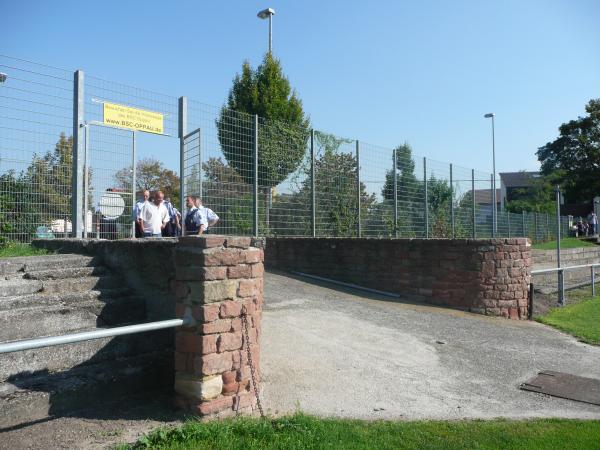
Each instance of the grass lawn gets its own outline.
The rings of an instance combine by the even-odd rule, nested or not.
[[[39,249],[33,248],[30,244],[26,244],[15,242],[9,242],[4,244],[0,245],[0,258],[12,257],[21,256],[26,256],[43,255],[48,253],[48,251],[43,249]]]
[[[323,419],[299,413],[291,416],[270,420],[241,418],[203,423],[189,421],[179,428],[158,430],[142,438],[133,446],[122,446],[116,448],[125,449],[153,448],[160,449],[361,449],[585,449],[598,448],[600,441],[600,421],[567,420],[557,419],[518,421],[499,420],[483,421],[370,421],[331,419]]]
[[[567,304],[567,306],[560,308],[552,308],[548,314],[538,317],[537,320],[543,323],[554,327],[560,330],[568,333],[578,338],[582,341],[591,344],[600,345],[600,296],[586,299],[574,304]]]
[[[587,241],[583,241],[577,238],[573,237],[561,239],[561,249],[577,248],[593,246],[597,245]],[[543,243],[537,243],[532,245],[532,249],[543,250],[556,250],[556,241],[550,241]]]

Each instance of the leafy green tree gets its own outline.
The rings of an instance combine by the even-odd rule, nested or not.
[[[541,164],[542,173],[546,175],[554,174],[565,190],[565,197],[571,202],[588,201],[600,192],[600,99],[591,99],[585,107],[587,115],[565,123],[559,127],[560,136],[556,139],[539,148],[536,154]]]
[[[267,52],[261,65],[254,71],[247,61],[243,65],[241,74],[236,75],[225,106],[221,110],[220,115],[216,122],[219,140],[224,155],[228,162],[248,184],[254,184],[254,119],[251,115],[257,114],[260,118],[258,134],[258,184],[266,192],[284,180],[297,169],[305,154],[310,124],[302,109],[302,103],[290,86],[289,80],[284,76],[280,61]]]
[[[141,192],[145,190],[153,191],[162,190],[166,198],[170,198],[175,205],[179,207],[179,202],[180,180],[178,175],[173,171],[164,167],[163,163],[153,158],[143,158],[136,162],[136,192]],[[131,190],[132,176],[132,166],[128,166],[117,171],[114,176],[117,187],[129,191]]]
[[[34,155],[29,166],[21,172],[10,171],[0,175],[0,234],[8,235],[12,239],[23,241],[29,241],[38,226],[50,226],[53,220],[70,220],[71,206],[72,138],[62,133],[59,138],[53,150],[49,150],[42,156]]]
[[[506,202],[505,208],[508,212],[519,213],[523,211],[541,213],[555,214],[556,208],[554,188],[556,184],[560,182],[555,174],[539,177],[533,179],[531,187],[514,189],[511,193],[512,200]]]
[[[422,184],[417,178],[415,174],[415,163],[413,159],[411,146],[406,142],[395,148],[396,156],[397,182],[397,193],[399,202],[414,202],[420,192]],[[393,170],[389,169],[386,173],[386,178],[384,186],[382,190],[382,196],[388,200],[393,200],[394,196],[394,191],[393,187],[394,181],[394,175]]]

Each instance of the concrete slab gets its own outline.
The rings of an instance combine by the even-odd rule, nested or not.
[[[520,385],[542,370],[556,370],[593,378],[600,378],[600,348],[584,344],[571,337],[539,323],[493,318],[425,305],[404,303],[350,291],[346,292],[280,274],[268,273],[265,277],[265,301],[261,357],[262,391],[265,406],[271,413],[282,414],[298,409],[319,415],[374,419],[431,419],[558,417],[600,419],[600,407],[518,390]]]

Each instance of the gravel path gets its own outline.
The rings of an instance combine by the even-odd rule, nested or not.
[[[569,336],[538,323],[487,317],[430,306],[397,302],[352,291],[346,292],[287,276],[269,273],[265,279],[265,303],[261,357],[265,405],[272,413],[283,414],[299,408],[306,412],[322,415],[361,418],[447,419],[504,417],[511,418],[540,417],[600,418],[600,407],[518,390],[518,385],[543,370],[556,370],[587,377],[600,378],[600,348],[584,344]]]

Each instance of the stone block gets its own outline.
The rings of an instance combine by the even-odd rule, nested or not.
[[[198,377],[200,376],[178,372],[175,375],[175,392],[183,396],[197,400],[205,401],[213,399],[221,395],[223,387],[223,382],[220,375],[205,377]]]
[[[252,240],[252,238],[248,237],[227,237],[225,245],[229,248],[238,248],[245,249],[249,248]]]
[[[250,264],[254,263],[263,262],[264,256],[263,250],[262,249],[254,248],[249,248],[245,253],[245,262]]]
[[[219,352],[238,350],[242,348],[242,332],[236,332],[234,333],[226,333],[219,335],[217,343],[217,348]]]
[[[240,316],[242,308],[242,304],[240,302],[232,301],[226,301],[220,304],[220,318],[229,318],[236,317]]]
[[[209,323],[205,323],[201,325],[203,335],[204,334],[208,334],[225,333],[230,332],[232,328],[231,319],[226,319],[222,320],[218,320]]]
[[[232,409],[233,401],[234,397],[230,396],[223,396],[207,402],[203,402],[196,406],[196,412],[202,416],[209,415]]]
[[[195,373],[205,376],[208,375],[220,374],[224,372],[232,370],[233,366],[232,353],[227,352],[225,353],[215,353],[201,356],[194,358],[194,369]]]
[[[251,279],[247,280],[240,280],[239,287],[236,294],[240,297],[249,297],[258,295],[260,284],[257,280],[260,279]]]
[[[202,265],[207,267],[214,266],[231,266],[247,262],[246,261],[246,253],[251,250],[242,250],[235,248],[225,248],[227,249],[214,248],[202,251]]]
[[[231,266],[227,268],[227,277],[231,279],[246,278],[250,278],[252,273],[251,266],[243,264],[245,265],[241,265]]]
[[[191,302],[205,304],[229,300],[236,298],[237,284],[238,284],[236,280],[219,280],[215,281],[189,282]]]
[[[225,236],[215,235],[195,235],[191,236],[185,236],[179,237],[178,242],[179,246],[184,247],[211,248],[218,247],[224,245],[226,238]]]

